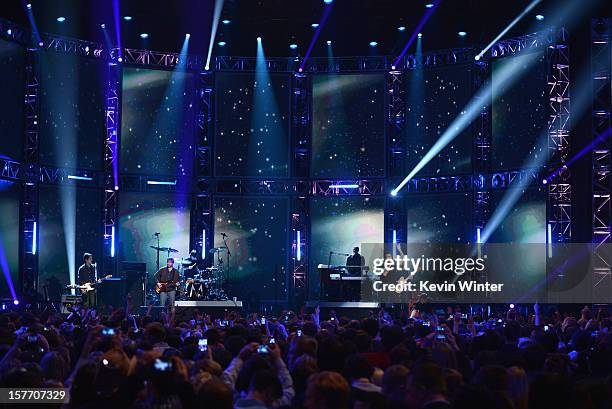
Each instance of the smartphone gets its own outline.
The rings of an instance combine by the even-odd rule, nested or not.
[[[544,325],[544,331],[547,332],[549,331],[549,326],[548,325]]]
[[[269,341],[269,344],[275,344],[276,342],[274,337],[271,337]]]
[[[169,371],[172,369],[172,363],[167,361],[164,361],[158,358],[154,361],[154,369],[164,372]]]
[[[297,334],[298,338],[300,336],[302,336],[302,330],[300,329],[297,330]]]
[[[113,328],[103,328],[101,332],[102,335],[106,336],[110,336],[115,335],[115,332]]]
[[[262,317],[261,320],[260,319],[262,325],[266,325],[266,318],[264,317]]]
[[[225,327],[228,325],[228,321],[227,320],[223,320],[220,322],[220,326]]]
[[[267,354],[269,353],[269,349],[267,345],[259,345],[257,349],[257,353]]]
[[[335,320],[335,317],[331,317],[330,320],[333,321]]]
[[[199,339],[198,343],[198,347],[200,351],[207,351],[207,338],[201,338],[203,339]]]
[[[435,338],[438,340],[446,340],[446,336],[443,334],[437,334]]]
[[[436,326],[435,330],[439,332],[444,332],[444,328],[441,326]]]
[[[468,315],[466,314],[461,314],[461,318],[463,319],[467,319],[468,317]]]
[[[422,325],[425,326],[429,327],[431,324],[429,321],[423,321]]]

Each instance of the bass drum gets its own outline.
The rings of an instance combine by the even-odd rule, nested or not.
[[[201,281],[189,280],[186,287],[186,291],[185,296],[187,300],[203,300],[207,293],[207,288],[205,284]]]

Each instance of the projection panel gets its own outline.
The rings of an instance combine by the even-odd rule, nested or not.
[[[195,99],[195,82],[192,74],[159,70],[149,70],[137,68],[123,68],[122,125],[120,159],[120,169],[126,173],[174,176],[178,175],[187,176],[192,174],[195,160],[195,117],[197,106]]]
[[[336,75],[322,74],[313,76],[312,158],[311,165],[311,176],[318,178],[352,178],[384,176],[385,166],[384,116],[385,112],[385,79],[383,74]]]
[[[83,58],[62,53],[40,51],[41,88],[40,103],[41,122],[40,127],[40,162],[45,165],[60,167],[90,169],[94,170],[102,168],[102,159],[103,141],[105,137],[105,97],[104,90],[108,67],[106,62],[95,59]]]
[[[309,295],[312,300],[319,296],[320,284],[319,273],[316,266],[320,263],[328,264],[330,251],[351,254],[354,246],[360,247],[365,243],[384,243],[384,198],[378,197],[313,197],[310,203],[311,225],[311,233],[309,281]],[[331,264],[344,265],[346,261],[346,256],[332,255]],[[372,258],[381,256],[362,252],[366,265],[372,267]],[[367,246],[373,251],[375,246]]]
[[[20,235],[19,222],[19,212],[20,190],[19,183],[2,180],[0,180],[0,213],[3,217],[0,217],[0,272],[0,297],[7,298],[11,297],[7,276],[10,277],[15,288],[19,292],[18,288],[19,284],[18,280],[19,254],[19,239]]]
[[[546,155],[546,144],[540,141],[546,141],[548,128],[546,112],[547,98],[546,58],[543,52],[534,62],[527,64],[535,58],[531,55],[517,56],[494,60],[492,66],[492,91],[493,95],[492,114],[492,134],[491,163],[494,170],[501,170],[518,169],[542,155]],[[512,69],[513,77],[511,87],[506,86],[500,79],[499,72],[503,69]]]
[[[0,116],[0,157],[16,161],[21,161],[23,157],[24,108],[25,83],[26,79],[25,72],[25,49],[20,45],[10,42],[0,40],[0,89],[2,89],[2,98],[0,98],[0,109],[2,113]]]
[[[251,302],[262,300],[282,300],[287,298],[286,266],[287,252],[288,200],[284,198],[226,197],[214,197],[215,213],[215,235],[214,244],[217,248],[224,245],[220,232],[228,235],[227,241],[231,254],[229,261],[229,269],[226,268],[226,276],[230,283],[231,293]],[[227,252],[220,253],[226,267],[227,265]]]
[[[472,95],[472,86],[471,69],[466,66],[449,66],[424,69],[412,70],[407,74],[407,107],[406,116],[407,148],[407,165],[410,170],[415,167],[424,156],[449,127],[455,119],[464,115],[463,109],[468,103]],[[471,163],[472,149],[472,130],[469,125],[465,130],[458,135],[418,173],[416,177],[423,176],[449,175],[470,173],[472,169]]]
[[[254,74],[217,73],[215,82],[216,98],[215,164],[217,174],[221,176],[230,176],[277,177],[289,175],[289,148],[288,137],[289,133],[290,77],[286,75],[270,75],[268,80],[258,80]]]
[[[472,226],[472,193],[444,193],[439,194],[423,195],[414,194],[406,196],[407,212],[407,243],[439,243],[443,244],[466,243],[471,243],[475,241],[476,234]]]

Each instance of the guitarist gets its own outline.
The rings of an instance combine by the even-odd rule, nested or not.
[[[77,278],[79,285],[83,285],[96,283],[97,279],[95,266],[93,263],[93,258],[92,254],[88,253],[84,253],[83,258],[84,264],[79,267],[77,274]],[[95,308],[96,306],[96,291],[94,290],[83,292],[82,297],[82,303],[83,307],[88,308],[90,307]]]
[[[167,266],[162,268],[156,272],[154,276],[156,281],[156,289],[160,294],[160,305],[165,306],[168,301],[172,310],[174,306],[177,284],[179,280],[179,274],[178,270],[174,268],[174,258],[167,258]]]

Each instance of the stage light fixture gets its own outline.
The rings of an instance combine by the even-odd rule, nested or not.
[[[370,47],[375,47],[379,44],[375,41],[372,41],[369,43]]]
[[[38,43],[39,47],[43,47],[44,45],[45,44],[41,41]]]
[[[397,192],[396,190],[392,190],[391,192],[391,196],[395,197],[396,195],[397,197]]]
[[[317,28],[319,27],[319,23],[312,23],[311,26],[313,28]]]
[[[324,0],[324,4],[329,5],[333,3],[333,0]]]
[[[327,40],[326,44],[329,46],[333,43],[332,42],[331,40]]]
[[[118,57],[118,61],[119,63],[123,62],[123,58],[122,57]]]
[[[132,21],[133,19],[133,17],[129,15],[125,15],[123,18],[124,21]]]
[[[510,309],[514,309],[515,307],[516,306],[512,303],[509,305]]]
[[[257,41],[260,42],[262,41],[262,38],[261,37],[257,37]]]
[[[544,20],[544,16],[540,14],[539,14],[535,16],[536,20],[540,21]]]
[[[147,33],[141,33],[140,36],[141,39],[147,39],[149,36],[149,34]]]
[[[547,183],[548,185],[548,180],[547,179],[543,179],[542,182],[542,184],[546,185]]]
[[[332,189],[354,189],[359,188],[359,185],[357,184],[345,184],[339,183],[341,184],[333,184],[329,185],[329,188]]]
[[[398,26],[397,30],[401,32],[402,32],[406,30],[406,27],[404,26]]]
[[[422,38],[422,33],[418,33],[417,37],[420,38]]]
[[[101,29],[105,29],[106,27],[104,23],[103,23],[100,25]]]
[[[31,3],[27,3],[29,4],[26,4],[26,8],[29,10],[33,9],[32,8],[32,7]]]
[[[226,46],[227,43],[224,41],[219,41],[218,44],[219,47],[222,47]]]
[[[7,31],[7,35],[11,36],[12,34],[12,29],[9,28]]]
[[[66,18],[64,16],[60,16],[56,18],[57,22],[62,23],[66,21]]]
[[[223,21],[222,19],[222,24],[227,25],[229,25],[231,22],[232,21],[228,19],[224,19]]]
[[[290,49],[294,50],[298,48],[298,45],[296,44],[290,44],[289,47]]]
[[[391,67],[392,70],[395,70],[396,68],[395,64],[394,66],[393,64]]]
[[[467,32],[463,31],[459,31],[458,34],[459,37],[463,37],[467,36]]]
[[[13,303],[15,306],[19,305],[19,301],[18,299],[15,299],[14,298]]]
[[[434,6],[434,4],[432,3],[429,3],[425,4],[425,7],[428,8],[433,8]]]
[[[185,36],[188,40],[190,37],[190,33],[186,33]]]

